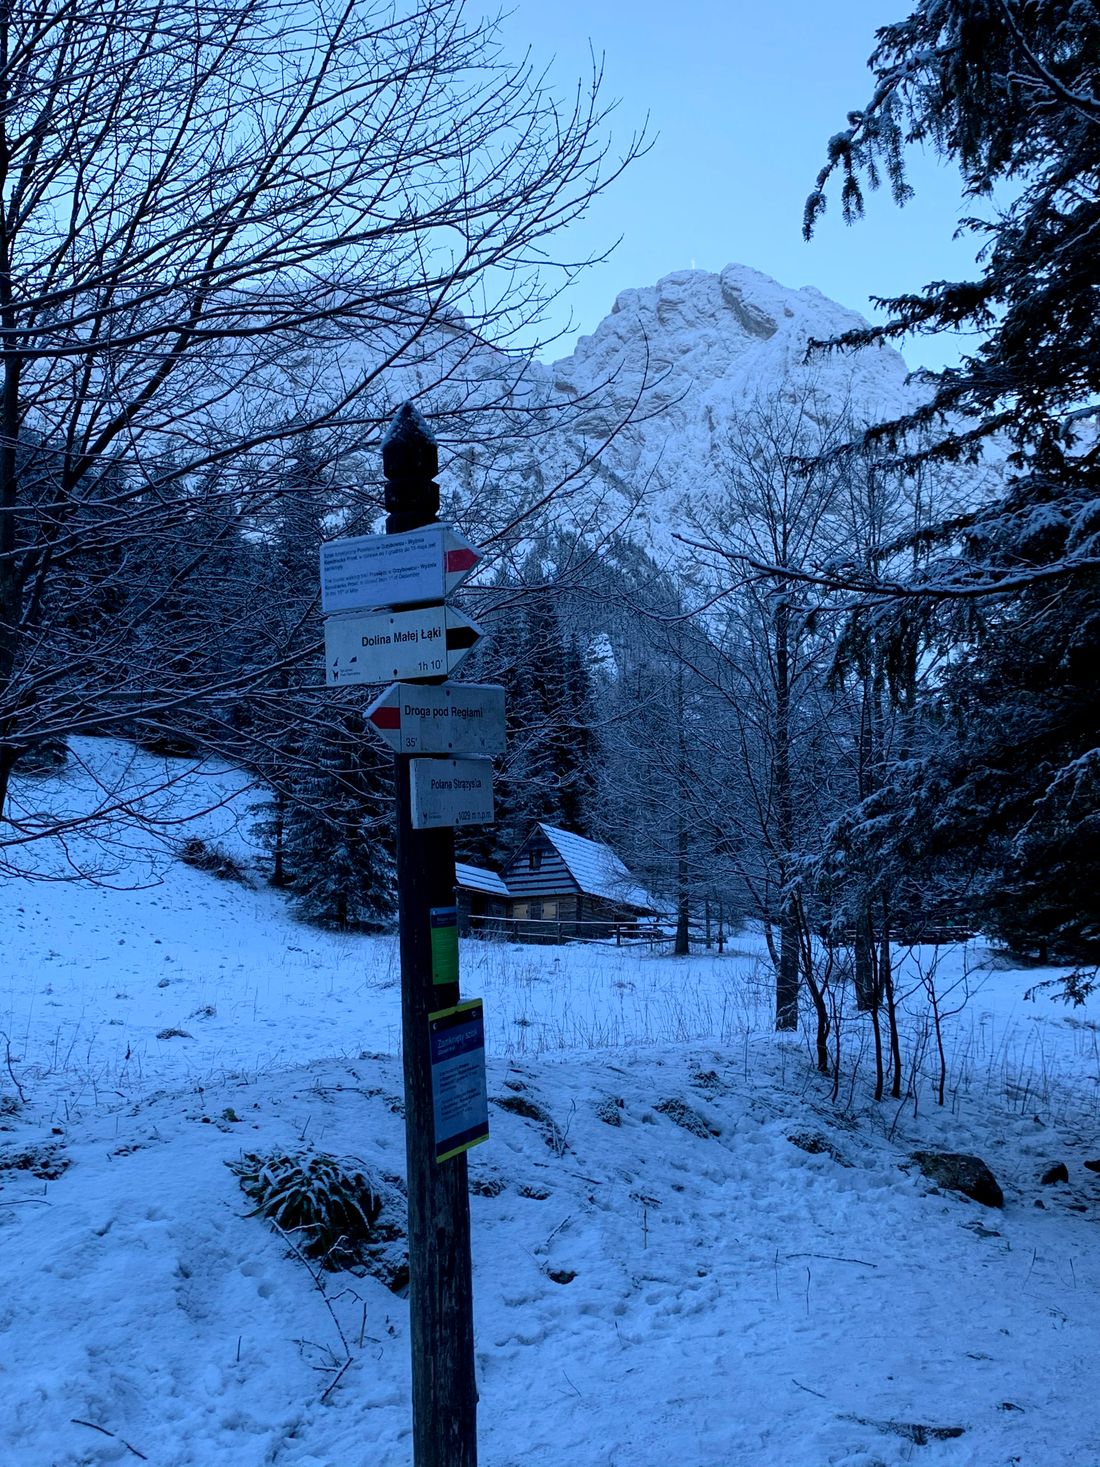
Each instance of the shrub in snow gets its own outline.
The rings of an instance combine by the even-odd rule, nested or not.
[[[56,738],[39,740],[31,744],[20,752],[17,763],[18,771],[21,775],[44,776],[55,774],[67,765],[69,754],[69,747],[65,739]]]
[[[373,1241],[385,1198],[383,1187],[352,1160],[311,1152],[290,1153],[274,1152],[266,1156],[248,1152],[240,1160],[228,1163],[245,1193],[256,1204],[248,1215],[265,1217],[280,1231],[290,1235],[303,1254],[321,1261],[326,1268],[338,1269],[359,1260],[363,1246]]]
[[[708,1139],[720,1135],[720,1129],[681,1099],[673,1097],[657,1101],[652,1108],[666,1116],[681,1128],[702,1139]]]
[[[43,1144],[20,1148],[0,1149],[0,1172],[16,1171],[25,1172],[41,1180],[56,1180],[71,1166],[71,1160],[58,1144]]]
[[[502,1109],[538,1123],[543,1128],[543,1137],[548,1147],[560,1157],[570,1150],[567,1139],[568,1123],[564,1129],[559,1127],[547,1110],[539,1103],[522,1095],[513,1093],[509,1095],[499,1097],[493,1096],[489,1097],[490,1101]]]
[[[820,1132],[804,1130],[789,1133],[787,1140],[808,1154],[825,1154],[841,1165],[846,1166],[850,1164],[831,1141]]]
[[[251,886],[251,882],[244,868],[236,858],[219,846],[208,843],[198,837],[191,837],[183,841],[178,851],[179,859],[185,864],[214,875],[219,879],[233,881],[246,886]]]

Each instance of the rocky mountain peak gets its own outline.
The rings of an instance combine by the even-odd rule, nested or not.
[[[618,378],[614,407],[621,408],[639,389],[643,377],[651,384],[646,395],[647,411],[670,412],[681,425],[709,409],[720,416],[742,409],[760,397],[802,390],[809,385],[838,405],[847,404],[862,418],[894,414],[912,401],[904,359],[890,348],[876,347],[855,353],[806,356],[811,339],[828,339],[867,323],[859,314],[830,300],[813,287],[790,289],[751,267],[731,263],[719,274],[702,271],[679,271],[664,277],[654,286],[621,291],[611,311],[590,336],[580,338],[573,355],[555,363],[552,370],[558,389],[573,397],[591,389],[600,379]],[[584,430],[594,434],[608,427],[607,411],[601,411]]]
[[[576,404],[569,428],[575,462],[577,434],[591,446],[612,440],[592,465],[596,493],[623,497],[630,505],[631,532],[653,547],[671,547],[670,533],[683,526],[686,507],[719,490],[728,472],[730,443],[739,419],[785,405],[802,405],[805,419],[822,425],[848,422],[852,428],[898,415],[915,407],[929,389],[918,381],[910,382],[903,357],[888,346],[807,355],[811,340],[827,340],[866,324],[861,316],[810,287],[791,289],[749,266],[730,264],[719,274],[696,270],[671,273],[653,286],[621,291],[610,314],[567,357],[540,371],[544,393]],[[539,454],[548,468],[556,449],[544,441]]]

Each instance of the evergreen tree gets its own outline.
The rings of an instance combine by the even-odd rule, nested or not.
[[[590,726],[588,673],[575,641],[571,647],[562,632],[559,616],[548,597],[535,595],[524,608],[517,637],[517,662],[512,701],[512,721],[523,748],[512,775],[514,820],[527,829],[538,820],[583,834],[588,833],[593,733]]]
[[[585,835],[591,835],[594,827],[599,743],[594,721],[594,694],[591,674],[577,634],[572,632],[564,642],[561,654],[561,708],[556,740],[558,751],[559,803],[563,828]]]
[[[160,536],[137,547],[131,575],[129,569],[120,576],[128,601],[129,636],[121,652],[132,668],[146,668],[151,702],[157,684],[179,689],[181,705],[135,721],[134,732],[149,748],[184,749],[202,744],[235,754],[234,732],[244,720],[240,696],[234,686],[253,657],[265,610],[257,597],[261,552],[250,534],[237,496],[218,471],[209,471],[178,493],[176,512]]]
[[[807,234],[824,206],[830,177],[839,170],[846,218],[862,213],[864,186],[877,184],[884,169],[898,203],[906,199],[905,148],[924,142],[959,164],[966,197],[981,201],[1002,184],[1012,193],[1008,204],[963,226],[986,238],[976,280],[932,283],[918,293],[886,299],[890,323],[843,337],[847,345],[967,325],[978,329],[981,345],[938,379],[925,407],[868,435],[895,447],[902,468],[936,459],[976,463],[986,445],[1009,445],[1004,491],[925,537],[933,551],[905,584],[862,573],[832,578],[875,612],[863,611],[864,635],[891,651],[923,616],[928,639],[955,638],[961,649],[937,700],[943,728],[954,730],[938,752],[895,775],[887,795],[902,821],[906,807],[927,811],[925,856],[946,850],[978,871],[976,912],[1017,944],[1053,942],[1072,957],[1096,958],[1100,881],[1097,710],[1094,675],[1100,595],[1100,459],[1095,428],[1100,375],[1100,10],[1080,0],[923,0],[906,20],[880,29],[871,64],[877,82],[872,99],[830,143],[829,159],[806,206]]]
[[[242,755],[270,793],[257,807],[262,817],[255,828],[272,854],[271,884],[287,885],[286,838],[289,818],[299,784],[311,777],[307,745],[311,722],[326,718],[331,697],[325,688],[321,652],[322,628],[319,607],[318,555],[327,500],[324,460],[311,437],[297,443],[281,476],[265,547],[262,585],[256,588],[263,600],[263,639],[257,648],[256,665],[271,669],[262,686],[252,691],[246,704],[247,736],[242,742]]]
[[[489,827],[474,827],[459,833],[460,859],[491,866],[504,862],[540,821],[584,835],[592,833],[599,747],[593,723],[591,678],[579,633],[565,633],[551,591],[522,592],[504,614],[485,617],[488,628],[501,628],[499,644],[479,660],[478,677],[501,681],[505,689],[508,734],[506,754],[494,779],[495,822]]]
[[[724,698],[720,695],[718,658],[706,624],[689,617],[683,582],[664,573],[637,548],[622,546],[616,553],[616,572],[598,603],[612,656],[599,690],[604,755],[600,767],[598,834],[614,848],[647,889],[676,912],[676,953],[687,954],[691,926],[704,917],[708,902],[727,917],[743,912],[742,888],[729,857],[738,843],[734,807],[744,798],[745,788],[731,767],[729,722]]]
[[[377,752],[360,714],[342,706],[330,695],[331,701],[304,743],[302,765],[309,770],[298,782],[287,815],[285,841],[286,862],[293,889],[292,907],[302,919],[340,930],[372,928],[384,923],[393,909],[392,788],[388,788],[388,757]]]

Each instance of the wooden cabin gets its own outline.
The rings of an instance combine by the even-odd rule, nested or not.
[[[657,906],[615,853],[604,844],[540,822],[502,870],[501,877],[507,891],[514,934],[521,939],[552,941],[570,937],[606,938],[640,920],[657,916]]]
[[[460,935],[503,935],[510,912],[510,895],[502,877],[490,870],[456,861],[456,902]]]

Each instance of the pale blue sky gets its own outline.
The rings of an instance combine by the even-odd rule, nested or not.
[[[933,159],[914,159],[915,200],[899,211],[884,189],[870,197],[865,220],[846,227],[834,198],[810,245],[801,240],[801,208],[825,155],[826,139],[845,125],[846,112],[869,99],[872,83],[866,64],[877,26],[908,15],[906,0],[845,0],[829,5],[810,0],[681,0],[509,0],[514,7],[503,28],[510,51],[553,62],[552,75],[564,88],[589,71],[589,44],[605,58],[605,94],[620,99],[612,133],[623,145],[648,112],[656,144],[591,210],[567,241],[578,254],[624,237],[609,263],[588,270],[567,298],[579,331],[590,331],[610,309],[616,292],[692,266],[716,272],[732,260],[758,268],[789,286],[814,285],[836,300],[870,315],[868,295],[908,292],[935,278],[960,278],[973,272],[974,240],[951,241],[960,211],[958,174]],[[924,341],[904,347],[909,364],[937,366],[958,356],[951,342]],[[556,357],[570,350],[570,336],[548,354]]]

